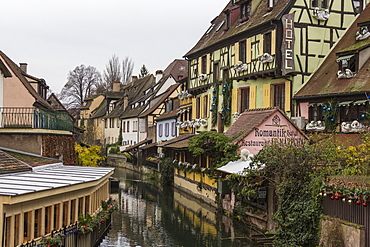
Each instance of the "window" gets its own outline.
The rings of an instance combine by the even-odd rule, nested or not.
[[[158,127],[158,136],[161,137],[163,136],[163,124],[159,124]]]
[[[355,13],[361,13],[363,9],[362,2],[362,0],[352,0],[352,2],[353,8]]]
[[[168,100],[165,105],[166,111],[167,112],[174,110],[173,109],[173,100]]]
[[[229,29],[231,24],[230,16],[230,12],[227,12],[226,15],[226,29]]]
[[[165,136],[168,137],[169,135],[169,123],[165,123]]]
[[[200,117],[200,99],[202,98],[198,97],[196,99],[196,118],[199,119]]]
[[[241,7],[241,21],[245,21],[249,20],[250,16],[251,9],[251,5],[250,1],[247,2],[242,4]]]
[[[241,89],[241,110],[242,112],[247,109],[249,109],[250,105],[250,88],[249,87]]]
[[[171,124],[171,134],[173,137],[176,136],[176,124],[177,123],[173,122]]]
[[[271,40],[272,42],[271,37],[271,32],[267,33],[266,34],[265,32],[264,37],[263,52],[266,53],[271,54],[271,42],[272,44]]]
[[[126,132],[126,121],[123,121],[122,124],[123,125],[122,128],[122,132]]]
[[[105,128],[108,128],[108,119],[105,119]]]
[[[345,69],[349,69],[353,72],[357,71],[356,70],[356,58],[355,54],[350,54],[352,55],[341,56],[337,59],[336,60],[338,64],[338,70],[342,71],[343,72],[347,70]]]
[[[219,81],[219,63],[214,63],[213,68],[213,81],[214,83]]]
[[[275,0],[268,0],[268,11],[271,11],[275,3]]]
[[[209,108],[209,102],[208,95],[205,95],[204,97],[203,108],[204,106],[203,111],[203,118],[208,118],[209,111],[208,106]]]
[[[201,73],[203,74],[207,74],[207,56],[203,56],[201,60]]]
[[[277,106],[283,110],[284,110],[285,106],[285,84],[275,84],[277,85],[273,85],[274,95],[274,99],[273,97],[274,102],[274,106]]]
[[[138,121],[133,121],[133,127],[132,128],[133,132],[137,132],[138,130]]]
[[[246,42],[245,40],[240,42],[239,43],[239,61],[243,62],[244,64],[246,61]]]
[[[113,118],[109,118],[109,128],[113,128],[114,126],[114,119]]]
[[[127,127],[126,125],[127,129],[127,132],[130,132],[130,121],[127,121]]]
[[[327,0],[311,0],[311,8],[315,8],[317,7],[323,9],[327,9],[328,7]]]

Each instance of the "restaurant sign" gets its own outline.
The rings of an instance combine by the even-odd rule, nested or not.
[[[282,17],[283,31],[283,40],[281,49],[282,53],[282,74],[285,75],[289,73],[294,72],[294,43],[295,39],[294,34],[294,13],[290,13],[292,14],[287,14]]]

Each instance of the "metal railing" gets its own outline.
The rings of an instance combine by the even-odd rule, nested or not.
[[[103,239],[107,234],[111,226],[111,216],[109,219],[105,220],[105,222],[101,224],[99,228],[93,230],[93,232],[81,233],[78,229],[78,224],[76,223],[69,226],[66,226],[59,230],[55,230],[51,232],[50,237],[53,238],[56,234],[60,234],[63,236],[62,243],[57,246],[62,247],[98,247]],[[20,247],[35,247],[42,246],[41,239],[37,239],[39,240],[34,240],[30,241],[19,246]]]
[[[61,112],[45,110],[40,109],[33,107],[0,107],[0,128],[25,129],[43,129],[58,130],[73,131],[73,123],[69,115],[65,112]]]

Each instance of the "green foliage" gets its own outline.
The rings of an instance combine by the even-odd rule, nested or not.
[[[111,145],[109,149],[109,154],[116,154],[120,152],[120,149],[118,144],[113,144],[115,145]]]
[[[190,152],[195,156],[201,155],[211,158],[212,168],[217,168],[224,165],[230,161],[238,160],[237,152],[238,146],[230,143],[230,139],[222,133],[217,133],[213,131],[204,131],[190,139],[188,147]]]
[[[222,106],[222,112],[223,122],[222,122],[224,126],[229,126],[231,123],[231,114],[232,94],[232,87],[233,89],[232,79],[230,78],[228,78],[224,84],[222,86],[222,93],[223,97]]]
[[[139,78],[145,77],[145,76],[149,74],[149,72],[146,67],[147,66],[143,65],[142,66],[140,70]]]
[[[63,240],[65,237],[65,235],[64,234],[60,232],[61,233],[57,233],[52,237],[43,237],[41,240],[41,247],[45,247],[56,246],[62,245]]]
[[[98,162],[105,159],[105,157],[100,156],[100,154],[102,151],[101,147],[96,145],[95,145],[88,147],[82,146],[76,143],[75,144],[75,151],[77,152],[78,158],[78,164],[84,166],[91,166],[95,167],[98,166]]]
[[[174,180],[174,164],[172,159],[168,157],[167,158],[163,158],[159,164],[159,171],[161,175],[161,184],[164,186],[168,185],[172,185]]]
[[[338,119],[339,107],[339,106],[336,99],[332,99],[332,100],[325,102],[324,106],[322,107],[324,122],[325,122],[326,130],[333,131],[333,133],[336,129]]]
[[[216,126],[218,117],[218,109],[219,99],[220,93],[219,95],[220,86],[222,82],[220,81],[216,82],[215,82],[213,86],[214,87],[213,92],[212,101],[211,110],[212,114],[212,118],[211,120],[212,126]]]

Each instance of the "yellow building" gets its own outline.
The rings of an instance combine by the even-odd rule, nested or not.
[[[16,153],[12,150],[11,154],[20,158],[17,159],[10,155],[8,150],[4,152],[0,150],[0,212],[3,217],[0,217],[0,241],[7,247],[19,246],[23,243],[29,242],[35,240],[38,244],[41,237],[50,234],[52,230],[57,230],[76,223],[79,215],[96,214],[101,208],[101,200],[107,201],[109,197],[109,178],[112,174],[115,168],[69,166],[64,166],[62,163],[52,159],[46,159],[42,157],[33,155],[31,159],[27,158],[31,154],[20,153]],[[28,166],[26,163],[33,164]]]

